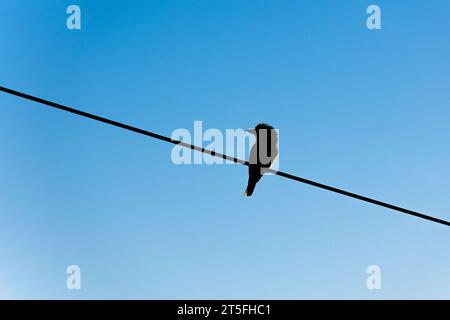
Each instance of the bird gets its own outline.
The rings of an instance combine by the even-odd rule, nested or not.
[[[256,185],[265,173],[265,169],[269,168],[278,156],[278,133],[272,126],[266,123],[259,123],[252,129],[246,130],[250,133],[253,134],[256,138],[255,144],[251,147],[248,174],[248,183],[244,195],[249,198],[253,193]]]

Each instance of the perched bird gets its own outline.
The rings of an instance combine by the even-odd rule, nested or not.
[[[273,162],[278,155],[278,135],[276,130],[271,126],[265,123],[260,123],[253,129],[247,131],[256,136],[256,142],[252,147],[250,152],[249,169],[249,174],[248,183],[244,195],[248,197],[252,195],[257,182],[261,179],[264,174],[265,169],[270,168]]]

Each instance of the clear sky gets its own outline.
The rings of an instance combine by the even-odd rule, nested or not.
[[[450,1],[224,1],[60,1],[4,0],[0,6],[0,84],[169,136],[176,128],[192,129],[194,120],[202,120],[204,128],[247,128],[265,120],[280,130],[280,170],[450,220],[450,89]],[[174,165],[170,159],[172,145],[2,94],[0,100],[0,298],[78,299],[93,298],[198,299],[235,298],[249,299],[352,298],[361,299],[422,298],[450,299],[450,228],[274,176],[263,177],[252,198],[243,198],[248,168],[237,165]],[[66,8],[73,3],[82,7],[82,31],[66,29]],[[382,30],[366,29],[367,5],[378,4],[382,11]],[[79,264],[82,274],[82,290],[66,289],[66,267]],[[382,290],[366,289],[366,267],[378,264],[382,273]]]

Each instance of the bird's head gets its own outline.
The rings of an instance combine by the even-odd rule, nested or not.
[[[269,130],[273,130],[274,128],[270,125],[266,123],[260,123],[256,125],[254,129],[249,129],[246,131],[256,136],[259,132],[261,130],[267,130],[269,133]]]

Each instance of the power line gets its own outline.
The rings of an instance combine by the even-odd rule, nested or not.
[[[135,127],[109,119],[92,114],[76,109],[53,102],[0,86],[0,91],[45,105],[81,116],[134,132],[177,145],[204,153],[230,161],[244,165],[248,167],[250,162],[243,160],[223,154],[190,144]],[[400,212],[448,226],[450,226],[450,222],[441,219],[404,208],[350,192],[303,178],[280,171],[268,169],[266,171],[282,177],[340,194]]]

